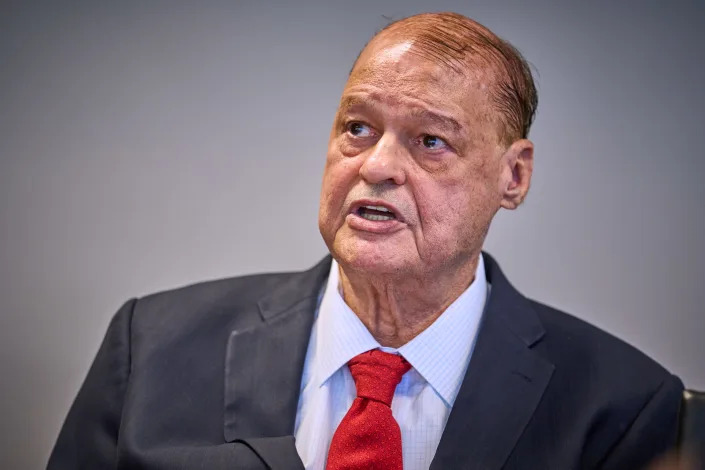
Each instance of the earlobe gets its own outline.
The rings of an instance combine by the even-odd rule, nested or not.
[[[516,208],[523,202],[529,189],[533,168],[533,143],[527,139],[520,139],[512,144],[506,152],[503,159],[507,167],[505,173],[504,189],[501,203],[501,207],[512,210]]]

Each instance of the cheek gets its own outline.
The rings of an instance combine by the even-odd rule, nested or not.
[[[337,200],[346,196],[350,188],[358,176],[359,171],[359,167],[353,158],[337,157],[329,157],[324,170],[321,197],[322,200]]]
[[[466,209],[467,199],[463,193],[468,190],[464,185],[449,181],[427,180],[414,185],[416,198],[420,221],[418,228],[421,232],[422,239],[427,243],[435,245],[441,243],[448,239],[448,235],[456,231],[459,224],[460,214]]]
[[[481,172],[474,176],[466,175],[461,178],[449,178],[445,180],[426,181],[417,185],[418,190],[416,197],[421,221],[419,238],[427,245],[426,249],[438,252],[457,251],[460,246],[474,248],[480,243],[494,214],[499,206],[497,197],[496,184],[489,175]]]
[[[341,217],[342,206],[351,188],[357,179],[359,170],[358,166],[353,158],[345,158],[334,152],[329,151],[323,176],[320,198],[319,223],[331,223]]]

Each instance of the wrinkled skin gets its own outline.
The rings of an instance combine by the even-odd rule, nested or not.
[[[413,38],[382,33],[372,40],[360,56],[346,84],[331,132],[320,200],[319,227],[326,244],[341,268],[341,282],[345,300],[382,345],[397,347],[406,343],[433,322],[472,282],[482,244],[494,214],[502,207],[513,209],[521,203],[528,189],[532,170],[533,146],[527,139],[520,139],[508,147],[500,143],[498,114],[492,107],[486,89],[493,85],[493,69],[468,65],[462,73],[455,72],[428,58],[414,47]],[[383,202],[393,208],[397,221],[385,225],[363,221],[353,213],[360,199]]]

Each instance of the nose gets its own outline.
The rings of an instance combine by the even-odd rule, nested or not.
[[[405,172],[406,150],[402,144],[393,134],[385,133],[369,151],[359,170],[360,176],[367,182],[371,184],[379,184],[387,182],[399,185],[404,184],[406,176]]]

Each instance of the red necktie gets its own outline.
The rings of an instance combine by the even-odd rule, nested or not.
[[[395,389],[402,377],[412,366],[401,356],[372,349],[355,357],[347,363],[356,385],[357,396],[333,435],[328,455],[326,470],[402,470],[402,453],[400,428],[393,416],[390,408]]]

